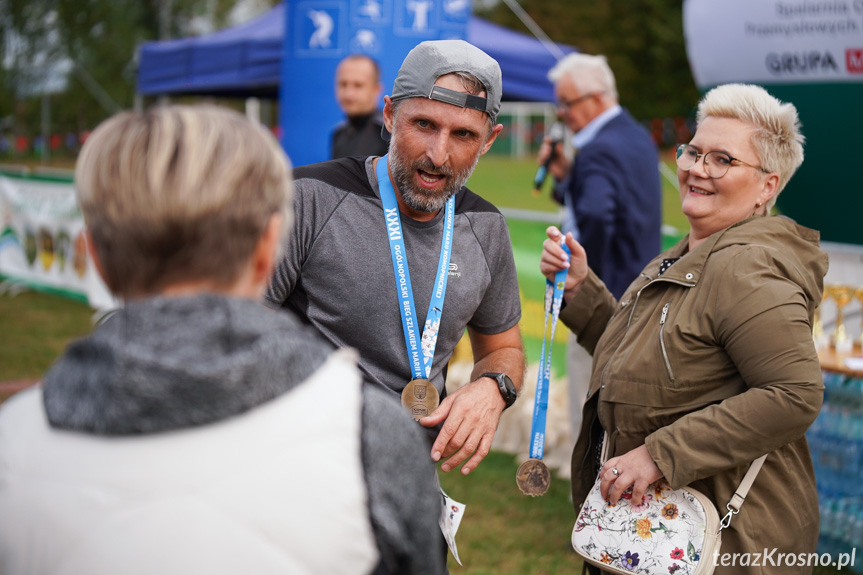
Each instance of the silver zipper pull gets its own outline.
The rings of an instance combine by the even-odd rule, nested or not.
[[[670,302],[666,303],[662,310],[662,313],[660,321],[660,325],[664,325],[667,315],[670,304]]]

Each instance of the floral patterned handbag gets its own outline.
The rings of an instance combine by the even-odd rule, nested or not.
[[[709,498],[695,489],[687,488],[672,490],[664,479],[648,487],[640,505],[632,504],[630,488],[616,505],[609,504],[600,496],[600,480],[596,481],[580,510],[572,534],[572,547],[585,561],[611,573],[661,575],[710,575],[715,567],[714,554],[719,551],[721,540],[720,531],[729,525],[733,515],[737,514],[766,457],[766,454],[753,462],[727,507],[728,513],[720,520],[718,512]]]

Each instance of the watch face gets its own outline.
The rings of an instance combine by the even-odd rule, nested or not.
[[[517,393],[515,389],[514,385],[508,376],[504,376],[506,389],[508,396],[512,398],[513,402],[517,397]]]
[[[517,398],[517,393],[513,383],[507,375],[502,373],[484,373],[481,377],[488,377],[496,380],[502,397],[505,401],[506,407],[511,406]]]
[[[510,378],[504,374],[500,374],[498,380],[501,391],[508,406],[515,402],[517,395],[514,385]]]

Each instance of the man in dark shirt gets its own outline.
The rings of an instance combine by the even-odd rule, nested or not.
[[[351,156],[383,156],[387,152],[388,144],[381,136],[383,118],[378,106],[383,89],[380,79],[380,70],[377,62],[365,55],[350,55],[341,61],[337,68],[335,85],[336,99],[347,117],[345,121],[339,124],[333,132],[331,144],[331,159]]]
[[[266,298],[268,306],[296,313],[335,346],[357,348],[367,386],[383,390],[417,417],[429,436],[426,454],[446,473],[460,466],[463,476],[473,472],[488,453],[503,410],[514,403],[524,375],[524,355],[518,324],[521,314],[517,276],[506,221],[495,207],[464,186],[480,157],[488,151],[504,127],[497,123],[502,89],[500,66],[483,51],[459,39],[421,42],[405,57],[383,111],[391,151],[384,157],[342,158],[295,169],[297,223],[271,281]],[[474,362],[469,383],[447,395],[445,390],[446,368],[459,340],[468,331]],[[446,554],[444,533],[428,543]],[[339,381],[333,381],[333,393],[339,394]],[[448,537],[455,533],[442,522]]]

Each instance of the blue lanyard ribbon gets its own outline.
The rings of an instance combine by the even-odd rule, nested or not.
[[[388,167],[388,156],[386,155],[377,160],[376,173],[387,228],[405,340],[411,371],[414,379],[429,379],[440,325],[440,318],[443,310],[454,232],[454,194],[446,203],[443,235],[437,273],[421,337],[417,337],[418,329],[412,287],[395,191],[389,178]]]
[[[543,459],[551,368],[552,346],[562,302],[566,277],[568,270],[564,269],[556,272],[554,282],[546,280],[545,303],[545,318],[539,370],[537,380],[534,410],[531,429],[530,457],[536,459]],[[551,318],[551,334],[548,346],[548,354],[546,357],[546,338],[550,314]],[[561,246],[569,258],[570,252],[565,243],[561,241]]]

